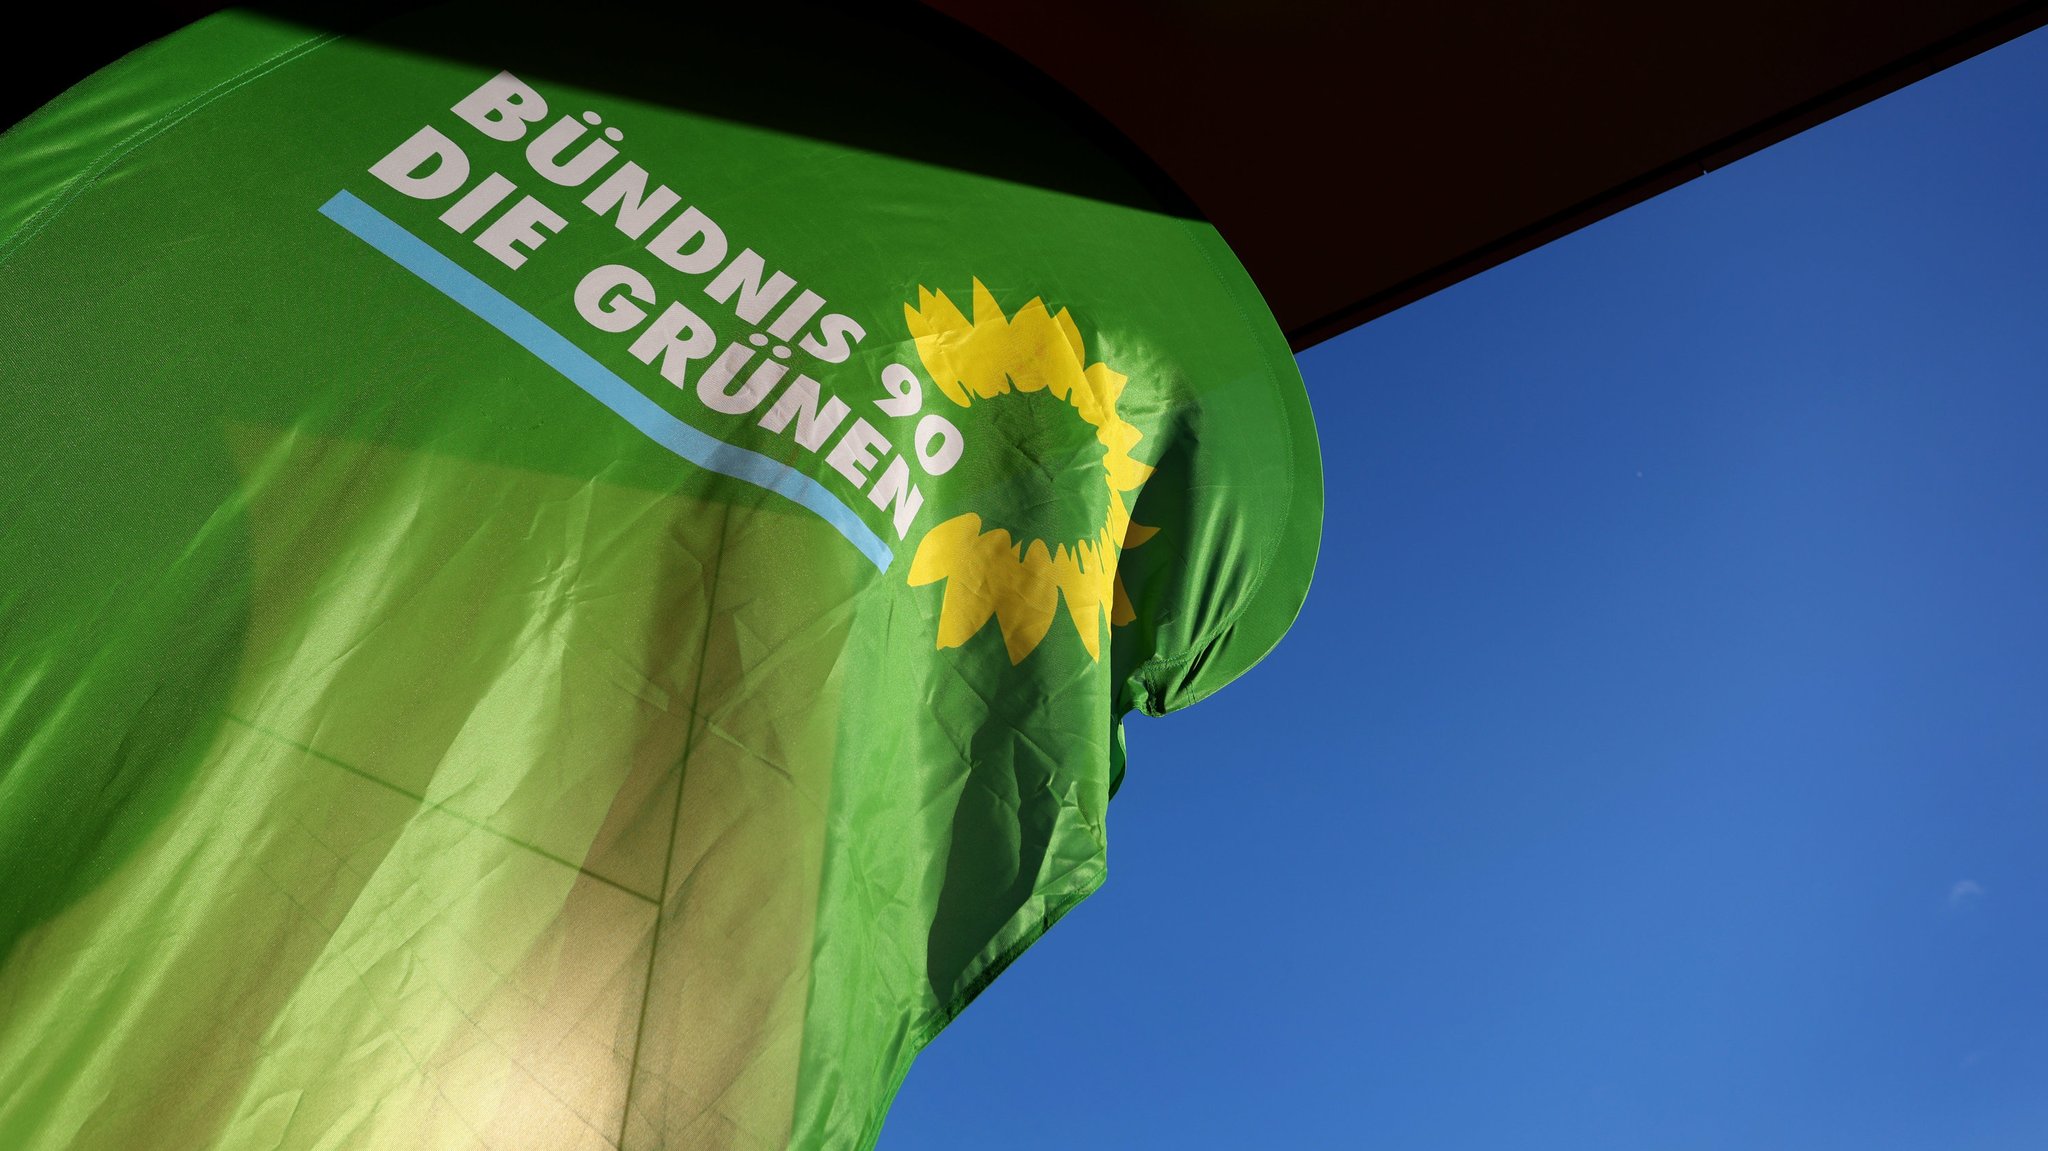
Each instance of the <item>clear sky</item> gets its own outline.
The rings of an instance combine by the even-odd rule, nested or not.
[[[1132,724],[1130,775],[1110,814],[1110,882],[995,983],[919,1060],[881,1138],[884,1151],[1273,1148],[2037,1151],[2048,1146],[2048,36],[2036,33],[1355,331],[1301,357],[1326,451],[1329,513],[1316,587],[1289,640],[1248,678],[1185,714]]]

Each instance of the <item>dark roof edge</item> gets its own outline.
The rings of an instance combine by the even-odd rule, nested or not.
[[[1702,175],[2047,24],[2048,0],[2026,0],[1993,17],[1724,138],[1328,314],[1286,331],[1290,346],[1298,352]]]

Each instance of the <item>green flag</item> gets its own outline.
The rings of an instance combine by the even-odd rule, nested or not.
[[[1106,806],[1123,772],[1121,718],[1184,707],[1243,672],[1275,645],[1305,596],[1320,524],[1320,469],[1305,393],[1280,333],[1223,241],[1059,101],[933,17],[795,9],[721,14],[461,4],[346,34],[248,14],[221,14],[122,60],[0,138],[0,1091],[0,1148],[832,1148],[869,1146],[917,1049],[1104,875]]]

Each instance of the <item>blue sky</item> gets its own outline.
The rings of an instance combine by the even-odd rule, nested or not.
[[[1187,713],[1131,725],[1131,775],[1111,810],[1110,883],[1004,975],[918,1062],[883,1133],[884,1151],[1137,1148],[1722,1149],[2037,1149],[2048,1145],[2048,38],[2038,32],[1389,316],[1301,357],[1327,452],[1329,513],[1316,587],[1291,637],[1250,677]]]

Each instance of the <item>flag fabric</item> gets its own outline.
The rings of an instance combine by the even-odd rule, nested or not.
[[[849,1148],[870,1146],[913,1055],[993,977],[1104,879],[1108,799],[1123,775],[1122,717],[1185,707],[1247,670],[1279,640],[1305,596],[1321,523],[1320,462],[1304,389],[1280,332],[1220,237],[1105,136],[971,37],[918,13],[751,6],[717,15],[620,7],[454,4],[353,31],[239,12],[215,16],[115,63],[0,138],[0,1148]],[[1149,785],[1172,786],[1173,764],[1143,764]]]

